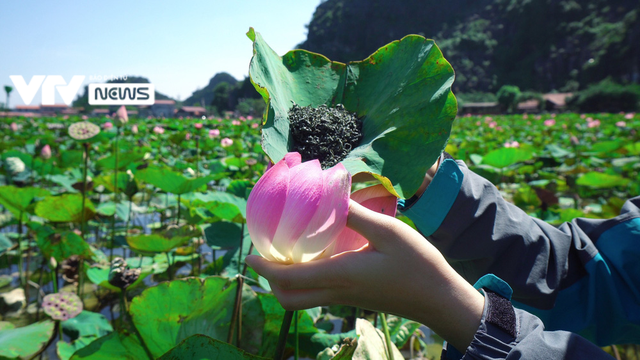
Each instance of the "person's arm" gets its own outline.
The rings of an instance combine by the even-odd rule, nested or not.
[[[560,358],[575,359],[598,359],[608,357],[603,351],[580,336],[566,332],[548,332],[536,317],[526,312],[514,309],[508,299],[511,290],[507,284],[494,276],[486,276],[475,285],[482,289],[482,294],[463,279],[449,266],[439,252],[417,232],[399,220],[367,209],[351,200],[348,226],[365,236],[371,243],[363,249],[305,263],[288,265],[272,262],[258,256],[248,256],[246,262],[257,272],[269,280],[272,290],[285,309],[296,310],[325,305],[342,304],[395,314],[427,325],[451,344],[445,348],[445,359],[493,359],[505,358],[550,359]],[[463,354],[455,349],[465,349]]]
[[[620,216],[610,220],[576,219],[557,228],[541,220],[529,216],[522,210],[504,200],[494,185],[468,169],[463,162],[447,159],[441,163],[437,173],[423,194],[399,209],[413,221],[424,236],[441,251],[450,264],[471,284],[485,274],[492,273],[505,280],[514,289],[513,302],[542,318],[548,328],[574,331],[601,345],[640,341],[640,316],[636,316],[640,303],[640,271],[637,259],[640,237],[640,198],[630,199],[623,208]]]

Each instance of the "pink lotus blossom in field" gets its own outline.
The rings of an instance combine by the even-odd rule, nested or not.
[[[497,125],[496,130],[502,132],[503,130],[504,129],[500,126],[498,126]]]
[[[81,119],[84,120],[88,120],[88,116],[86,115],[82,115]]]
[[[579,140],[576,136],[572,134],[570,138],[571,143],[574,145],[578,145],[580,143]]]
[[[555,119],[548,119],[544,121],[544,125],[548,127],[554,126],[556,123]]]
[[[51,158],[52,154],[50,146],[47,143],[41,150],[41,157],[46,160]]]
[[[203,125],[202,123],[195,123],[194,126],[196,129],[202,129]]]
[[[190,140],[191,136],[190,132],[189,134],[188,132],[185,136],[185,138],[187,141]]]
[[[218,118],[217,120],[220,124],[223,120],[221,118]]]
[[[165,131],[163,127],[159,126],[155,126],[153,129],[153,132],[157,134],[163,134]]]
[[[138,127],[137,125],[133,125],[131,129],[131,130],[133,134],[138,134]]]
[[[68,120],[69,118],[68,114],[67,116],[66,114],[64,117],[63,115],[63,120]]]
[[[248,120],[243,116],[241,116],[240,115],[239,120],[244,122],[244,121]]]
[[[495,128],[497,125],[497,123],[493,121],[491,122],[487,125],[491,128]]]
[[[232,123],[232,125],[236,126],[241,125],[241,122],[237,120],[233,120]]]
[[[111,122],[107,122],[103,124],[103,128],[106,130],[108,130],[112,128],[113,128],[113,124]]]
[[[565,129],[567,129],[567,125],[566,124],[562,124],[562,128]]]
[[[254,129],[255,129],[259,127],[259,124],[258,123],[254,123],[250,126]]]
[[[580,117],[581,119],[585,119],[586,115],[587,114],[581,114]]]
[[[229,138],[223,138],[221,141],[221,146],[224,147],[228,147],[232,145],[233,144],[233,140]]]
[[[484,118],[485,123],[489,123],[493,122],[493,118],[489,116],[488,116]]]
[[[19,127],[18,127],[17,123],[13,122],[10,125],[10,129],[14,132],[18,131]]]
[[[553,119],[554,117],[555,119],[556,115],[555,113],[551,113],[550,115]]]
[[[475,126],[481,126],[481,122],[479,121],[478,120],[475,124],[477,125]]]
[[[519,148],[520,145],[518,141],[514,141],[510,142],[508,141],[504,143],[504,147],[509,148]]]
[[[630,120],[631,118],[632,120],[635,115],[634,113],[633,113],[628,113],[625,115],[625,119]]]
[[[247,115],[247,120],[253,120],[253,116],[249,115],[248,117]]]
[[[586,120],[588,122],[592,122],[593,120],[593,118],[589,117],[587,117]]]
[[[624,121],[617,121],[615,125],[619,127],[624,127],[626,126],[626,122]]]
[[[601,123],[600,120],[596,119],[596,120],[589,122],[587,126],[589,127],[587,128],[592,128],[600,126]]]
[[[541,116],[540,115],[536,115],[534,118],[537,120],[540,120],[541,118]]]
[[[524,114],[523,115],[523,119],[528,119],[528,114],[526,113]]]
[[[123,105],[116,111],[115,115],[115,119],[117,123],[118,126],[124,126],[129,120],[127,111],[124,105]]]
[[[211,129],[208,134],[209,138],[214,139],[212,138],[216,137],[220,135],[220,130],[218,129]]]

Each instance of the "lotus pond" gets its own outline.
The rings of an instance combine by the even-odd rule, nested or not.
[[[103,131],[92,137],[76,139],[69,136],[69,126],[80,121],[77,117],[0,119],[0,185],[0,358],[101,359],[191,358],[200,354],[227,359],[272,358],[285,312],[271,292],[268,283],[244,264],[244,256],[254,251],[245,224],[247,196],[269,162],[260,145],[260,122],[252,117],[195,119],[134,119],[122,126],[114,126],[109,118],[91,119]],[[615,216],[626,199],[640,194],[640,115],[632,114],[563,114],[457,117],[446,151],[498,186],[505,197],[530,214],[556,225],[576,217],[605,218]],[[386,351],[377,314],[353,307],[331,306],[297,312],[288,340],[287,354],[293,356],[296,347],[301,357],[350,359],[357,352],[372,354]],[[405,357],[440,358],[441,340],[414,321],[391,316],[387,317],[391,339]],[[352,341],[360,335],[365,341]]]

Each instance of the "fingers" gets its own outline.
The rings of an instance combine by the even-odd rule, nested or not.
[[[306,263],[287,265],[267,260],[259,256],[253,255],[249,255],[246,259],[247,264],[253,268],[256,272],[266,278],[274,287],[284,291],[335,288],[343,287],[347,286],[347,280],[344,273],[343,258],[332,258],[316,260]]]
[[[302,310],[320,306],[325,306],[333,304],[330,294],[330,291],[325,289],[290,290],[283,290],[274,285],[272,285],[272,291],[284,309],[289,310]]]

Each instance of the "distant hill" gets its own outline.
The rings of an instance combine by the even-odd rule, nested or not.
[[[88,103],[88,86],[85,86],[82,95],[74,100],[72,106],[77,108],[81,107],[85,108],[85,111],[89,111],[94,108],[105,108],[108,106],[93,106]],[[151,83],[147,78],[139,76],[127,76],[127,80],[110,80],[105,83]],[[155,90],[155,99],[160,100],[175,100],[168,96],[161,93]]]
[[[221,72],[214,75],[211,79],[208,85],[201,89],[194,91],[191,96],[183,101],[183,105],[192,106],[198,104],[201,106],[210,106],[214,98],[214,90],[219,84],[223,83],[227,83],[232,89],[235,85],[239,81],[231,75],[225,72]]]
[[[308,28],[307,40],[297,47],[323,54],[333,60],[344,62],[364,59],[380,47],[407,34],[418,34],[434,39],[456,71],[455,91],[495,91],[503,84],[517,85],[522,89],[544,92],[555,90],[574,91],[608,77],[620,82],[640,82],[640,3],[636,0],[459,0],[418,2],[414,0],[325,0],[317,7]]]

